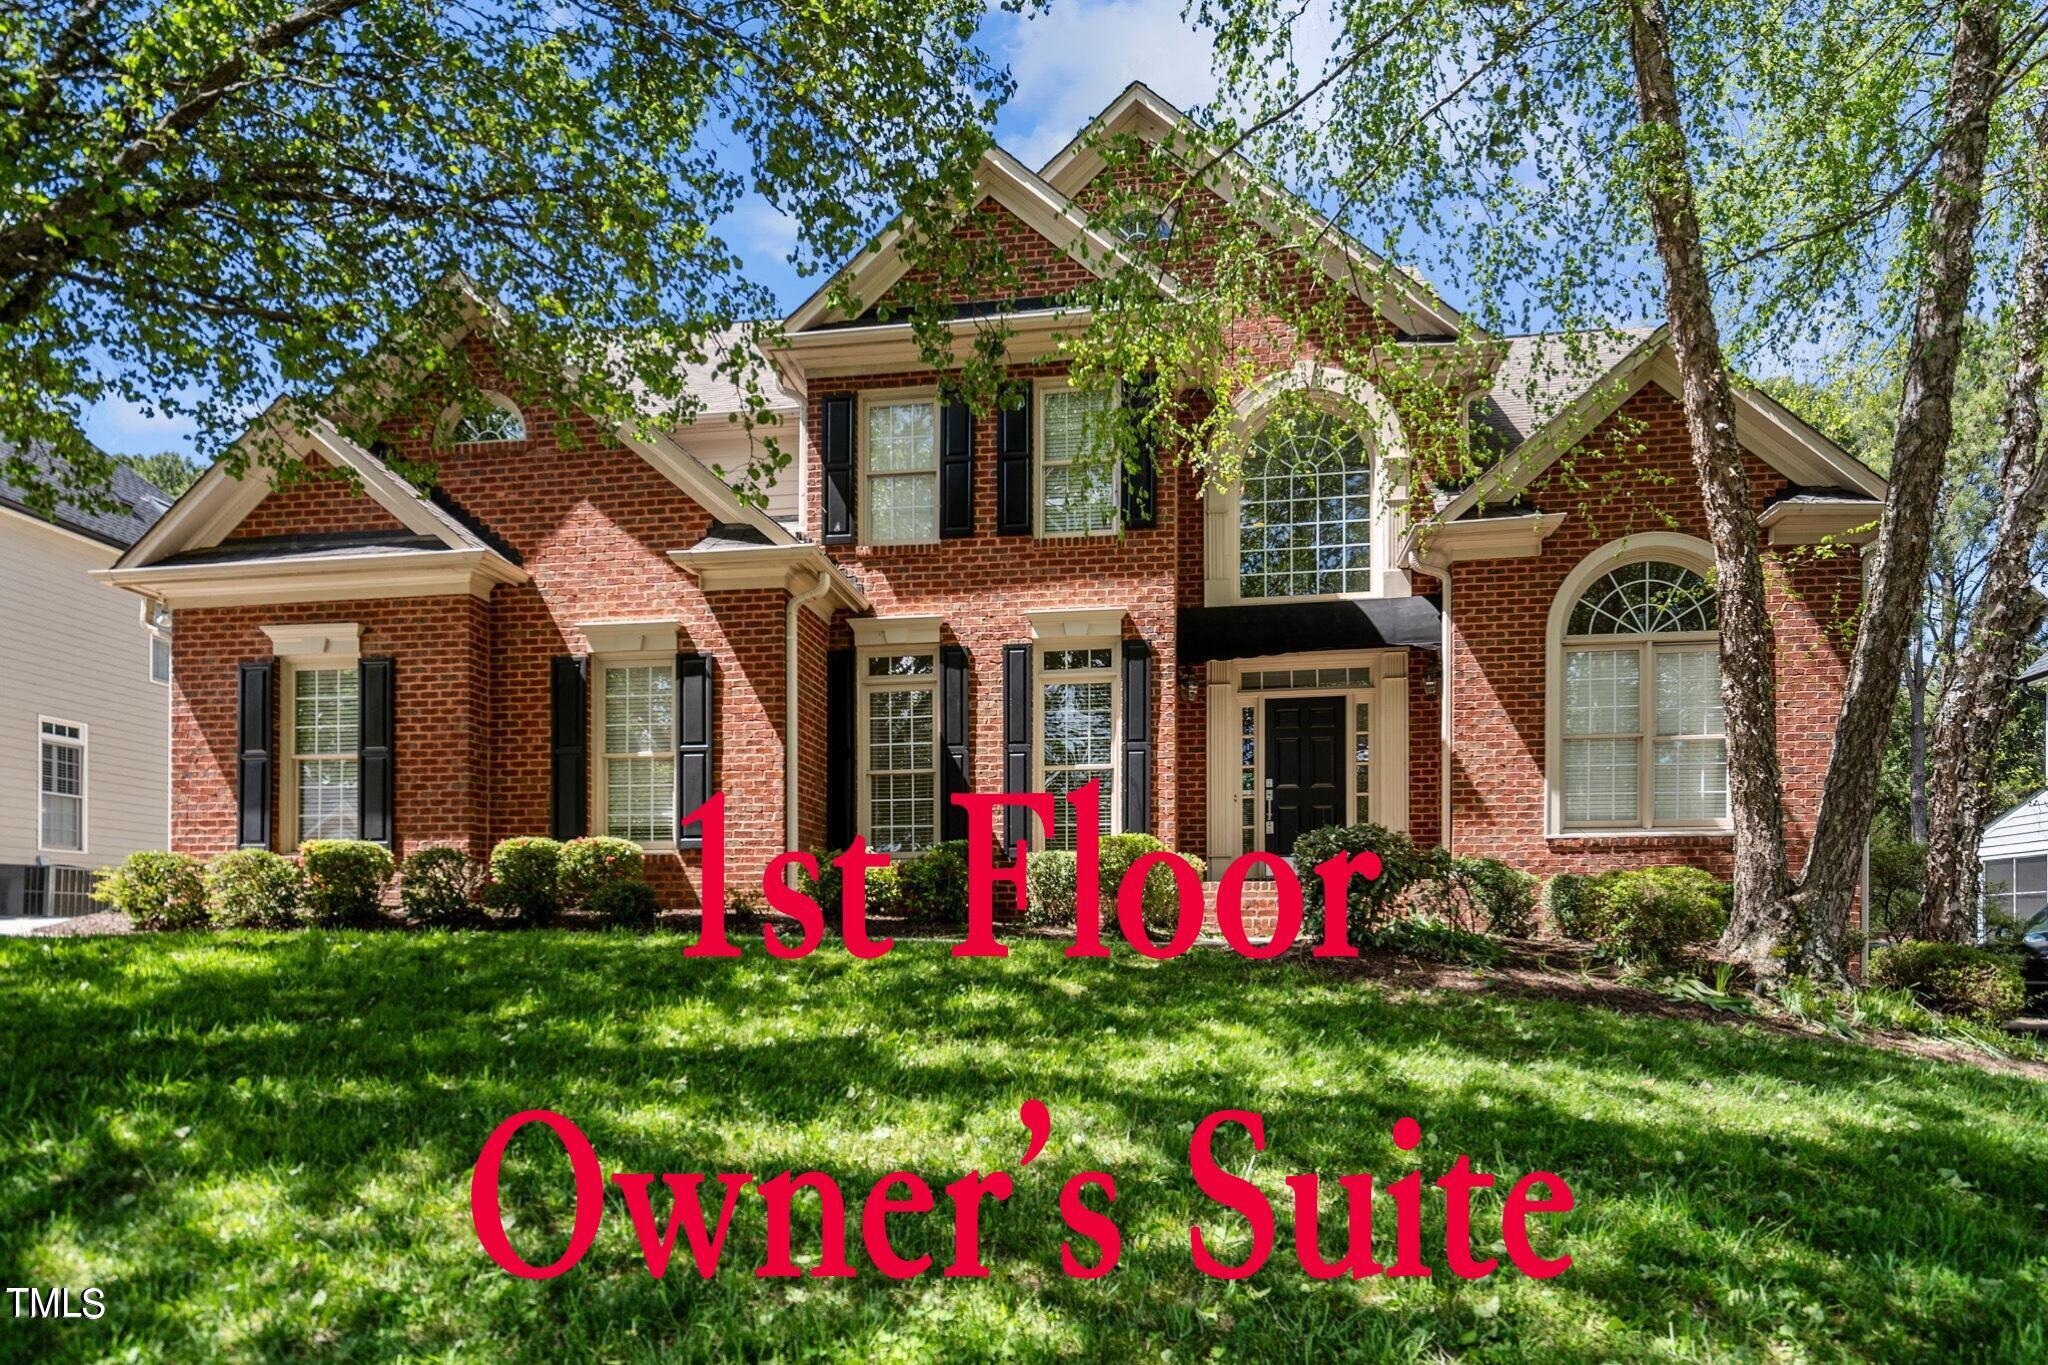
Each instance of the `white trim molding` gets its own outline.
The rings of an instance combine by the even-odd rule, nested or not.
[[[1411,536],[1414,562],[1438,568],[1471,561],[1537,557],[1541,552],[1544,541],[1565,521],[1564,513],[1529,513],[1510,516],[1470,517],[1446,524],[1427,523]]]
[[[1056,608],[1024,612],[1032,641],[1057,645],[1068,641],[1114,641],[1121,638],[1125,609],[1121,607],[1106,608]]]
[[[280,658],[330,658],[338,662],[358,658],[360,654],[360,626],[352,621],[261,626],[261,630],[272,642],[274,656]]]
[[[122,568],[90,571],[95,579],[157,599],[174,609],[468,594],[487,600],[496,584],[528,582],[527,573],[489,550],[421,550],[391,553],[321,554],[266,560]]]
[[[1758,525],[1767,531],[1770,545],[1804,545],[1830,542],[1863,546],[1874,542],[1883,505],[1870,499],[1803,495],[1782,499],[1766,508],[1758,518]]]
[[[924,616],[862,617],[851,618],[847,623],[859,648],[878,649],[901,646],[935,646],[940,642],[943,618],[935,615]]]
[[[1228,606],[1253,601],[1288,602],[1411,596],[1410,578],[1401,563],[1402,541],[1406,531],[1410,497],[1411,457],[1405,434],[1392,403],[1371,381],[1309,357],[1243,391],[1233,402],[1232,441],[1247,451],[1277,403],[1290,394],[1306,394],[1311,402],[1355,426],[1367,448],[1372,487],[1372,506],[1369,539],[1371,589],[1364,593],[1278,598],[1248,599],[1241,596],[1241,481],[1204,496],[1204,606]]]
[[[652,619],[580,622],[575,627],[584,637],[592,654],[675,654],[682,621],[677,618],[656,618]]]

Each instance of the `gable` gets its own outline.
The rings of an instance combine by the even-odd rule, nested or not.
[[[405,532],[408,528],[364,490],[337,479],[317,479],[272,489],[220,538],[224,542],[271,537],[315,535],[345,532]]]
[[[1016,278],[995,282],[988,289],[955,290],[949,301],[958,304],[1006,303],[1027,307],[1043,306],[1065,297],[1097,279],[1096,273],[992,196],[985,196],[948,237],[970,252],[994,247]],[[926,266],[907,272],[863,314],[862,321],[878,321],[893,313],[899,317],[912,287],[931,284],[940,277],[938,267]]]

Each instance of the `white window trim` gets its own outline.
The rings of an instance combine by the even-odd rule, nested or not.
[[[437,428],[442,440],[448,444],[467,445],[506,445],[522,443],[532,438],[531,428],[520,406],[506,395],[495,391],[484,391],[478,396],[482,402],[514,417],[520,424],[521,435],[515,438],[501,438],[485,441],[456,441],[454,433],[465,414],[460,403],[451,404],[443,410]]]
[[[1122,510],[1120,504],[1121,471],[1117,465],[1119,456],[1113,444],[1106,458],[1112,470],[1110,498],[1110,525],[1092,530],[1049,533],[1044,529],[1046,523],[1044,496],[1045,474],[1048,462],[1045,456],[1045,404],[1048,397],[1055,394],[1082,391],[1065,377],[1033,380],[1031,423],[1035,447],[1031,462],[1033,482],[1032,499],[1034,535],[1036,539],[1065,541],[1118,536],[1122,530]],[[1111,414],[1121,409],[1121,384],[1109,391]]]
[[[52,716],[39,716],[36,733],[37,741],[36,755],[38,850],[43,853],[84,854],[90,852],[90,803],[91,757],[89,749],[89,725]],[[79,842],[76,848],[49,845],[43,817],[42,746],[50,743],[78,749],[80,755]],[[44,725],[66,726],[78,730],[77,739],[44,734]]]
[[[1413,595],[1408,573],[1400,566],[1400,544],[1407,531],[1411,463],[1405,434],[1391,402],[1371,382],[1306,358],[1246,391],[1235,401],[1231,440],[1245,450],[1271,417],[1273,405],[1289,393],[1304,393],[1314,405],[1355,425],[1366,448],[1371,467],[1370,588],[1367,592],[1266,598],[1245,598],[1241,582],[1241,481],[1204,494],[1204,606],[1222,606],[1256,602],[1304,602],[1365,600]]]
[[[858,500],[856,539],[861,545],[884,546],[913,546],[939,543],[939,518],[943,510],[941,503],[943,412],[936,386],[918,386],[899,389],[864,391],[859,395],[856,417]],[[905,405],[921,401],[931,407],[933,416],[932,469],[929,474],[934,490],[934,521],[932,538],[926,540],[882,540],[875,537],[870,495],[872,477],[868,435],[870,410],[877,406]],[[891,473],[880,477],[906,479],[923,476],[907,473]]]
[[[172,668],[171,640],[168,634],[153,629],[148,632],[148,654],[147,667],[149,680],[156,685],[167,685],[171,682]],[[157,674],[157,650],[160,645],[164,650],[164,667],[162,677]]]
[[[934,798],[930,815],[930,848],[943,840],[943,737],[940,733],[943,701],[939,694],[939,642],[936,618],[913,618],[913,622],[855,620],[857,645],[855,656],[856,682],[856,724],[857,831],[872,847],[873,837],[869,701],[875,693],[925,691],[932,697],[932,739],[931,752]],[[931,656],[932,670],[930,674],[870,679],[868,672],[869,659],[913,654]],[[924,850],[884,851],[894,861],[914,858]],[[890,770],[894,773],[912,773],[919,770]],[[931,622],[928,638],[922,625]]]
[[[595,761],[589,764],[591,834],[609,837],[608,802],[608,755],[604,735],[605,674],[613,668],[661,666],[673,670],[677,662],[674,648],[664,651],[647,650],[594,654],[590,658],[589,752]],[[669,839],[637,843],[644,853],[668,853],[676,851],[675,821],[685,812],[673,809],[673,795]],[[672,715],[668,758],[675,760],[675,725],[680,717]],[[679,688],[672,705],[680,706]],[[672,629],[667,638],[674,640]]]
[[[1121,833],[1124,776],[1122,772],[1123,720],[1121,637],[1096,633],[1059,635],[1038,633],[1034,622],[1034,644],[1032,660],[1032,791],[1047,792],[1045,698],[1048,685],[1109,682],[1111,725],[1109,756],[1107,765],[1087,765],[1090,770],[1105,766],[1111,776],[1111,797],[1101,835]],[[1052,651],[1107,649],[1110,655],[1108,667],[1047,672],[1044,655]],[[1056,804],[1056,821],[1067,819],[1073,812],[1063,799]],[[1054,848],[1053,830],[1045,830],[1040,848]],[[1080,765],[1059,765],[1064,771]]]
[[[360,661],[360,624],[351,622],[308,622],[260,626],[280,664],[280,707],[278,721],[278,838],[288,838],[291,850],[299,847],[299,826],[295,710],[296,674],[302,669],[349,668]]]
[[[1243,847],[1240,808],[1241,708],[1255,707],[1254,765],[1255,847],[1263,847],[1266,742],[1264,703],[1268,698],[1339,696],[1346,700],[1344,765],[1348,819],[1353,823],[1368,821],[1402,833],[1409,827],[1408,661],[1405,649],[1321,652],[1225,661],[1210,665],[1208,715],[1209,847],[1236,856],[1252,850]],[[1370,668],[1371,684],[1366,688],[1327,686],[1241,691],[1238,685],[1244,674],[1289,668]],[[1363,701],[1371,707],[1371,775],[1366,810],[1358,810],[1355,787],[1355,704]]]
[[[1654,820],[1655,652],[1660,649],[1719,647],[1720,633],[1689,632],[1658,635],[1566,636],[1565,629],[1580,597],[1600,578],[1630,564],[1653,560],[1675,564],[1711,579],[1716,561],[1712,545],[1695,537],[1671,532],[1649,532],[1622,538],[1592,552],[1571,571],[1553,599],[1546,632],[1545,751],[1544,774],[1545,838],[1560,840],[1731,834],[1732,818],[1658,825]],[[1639,650],[1638,810],[1636,824],[1578,824],[1565,819],[1563,754],[1565,745],[1563,660],[1566,647]]]
[[[352,671],[358,659],[352,650],[348,655],[298,655],[285,658],[281,666],[282,682],[279,720],[280,796],[279,824],[287,831],[290,849],[296,849],[306,840],[300,830],[298,765],[302,758],[297,749],[296,692],[300,674],[307,671]],[[358,763],[357,778],[359,794],[357,824],[353,833],[340,837],[360,839],[360,752],[349,755],[316,755],[312,758],[344,757]],[[359,744],[361,719],[359,710],[358,721]]]

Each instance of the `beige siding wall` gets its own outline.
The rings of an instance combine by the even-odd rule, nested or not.
[[[0,509],[0,864],[33,863],[38,853],[40,716],[87,726],[85,852],[47,853],[50,863],[61,866],[104,867],[139,849],[169,846],[169,687],[149,680],[150,644],[139,597],[89,579],[87,571],[112,564],[116,550],[7,509]]]
[[[794,413],[777,423],[749,431],[743,426],[717,416],[706,416],[699,423],[679,429],[678,438],[698,460],[722,470],[727,482],[738,485],[750,460],[766,457],[765,441],[771,438],[790,460],[767,491],[766,510],[770,516],[796,525],[800,520],[799,490],[803,485],[799,464],[801,447]]]

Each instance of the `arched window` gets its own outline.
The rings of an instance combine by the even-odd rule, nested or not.
[[[1254,437],[1245,458],[1243,484],[1239,502],[1239,597],[1249,599],[1363,594],[1372,591],[1372,469],[1365,441],[1355,426],[1335,414],[1319,413],[1265,426]]]
[[[1557,658],[1553,704],[1561,709],[1561,734],[1553,756],[1561,782],[1560,824],[1566,830],[1645,828],[1720,828],[1727,822],[1727,766],[1718,659],[1718,615],[1715,591],[1698,569],[1660,558],[1640,558],[1600,574],[1581,588],[1589,568],[1568,579],[1559,607],[1568,609],[1560,628],[1553,626]]]
[[[517,442],[526,439],[526,428],[521,411],[509,398],[497,393],[484,393],[476,403],[450,410],[444,419],[449,441],[456,443]]]

